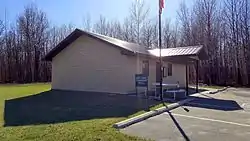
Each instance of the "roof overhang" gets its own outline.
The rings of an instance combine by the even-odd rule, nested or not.
[[[188,47],[183,47],[171,48],[167,48],[161,49],[161,56],[164,60],[169,59],[173,59],[185,62],[188,60],[188,61],[199,60],[207,60],[208,58],[208,56],[203,46],[190,46]],[[160,57],[160,49],[151,49],[153,50],[148,50],[150,54],[156,56],[156,57]]]
[[[194,64],[197,60],[198,59],[194,59],[190,57],[186,56],[173,56],[169,57],[163,57],[162,60],[168,62],[170,62],[178,64]]]

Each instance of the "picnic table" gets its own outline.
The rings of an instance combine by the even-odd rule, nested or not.
[[[186,95],[186,91],[182,89],[174,90],[167,90],[170,88],[179,88],[179,84],[178,83],[176,84],[170,84],[162,83],[162,94],[161,92],[163,98],[164,92],[165,89],[167,93],[168,92],[175,94],[174,95],[174,101],[176,98],[176,94],[181,92],[185,92]],[[160,98],[160,94],[157,94],[157,89],[161,88],[160,87],[160,83],[152,83],[153,87],[154,85],[154,90],[155,98],[159,99]]]

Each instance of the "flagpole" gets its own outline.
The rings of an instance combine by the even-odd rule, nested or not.
[[[161,0],[159,0],[159,55],[160,69],[160,99],[163,100],[163,95],[162,91],[163,93],[162,82],[162,72],[163,74],[162,69],[162,58],[161,51],[162,47],[161,34],[161,15],[162,11]]]

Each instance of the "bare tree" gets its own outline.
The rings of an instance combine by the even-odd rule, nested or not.
[[[90,15],[88,13],[83,19],[83,29],[87,31],[91,31],[92,30],[91,19]]]
[[[108,34],[107,29],[107,22],[105,17],[101,15],[100,15],[99,19],[94,25],[94,29],[93,30],[97,33],[104,35],[107,35]]]
[[[152,23],[151,20],[146,21],[148,22],[144,22],[144,24],[142,28],[141,44],[145,45],[146,47],[151,48],[153,43],[153,32],[154,28]]]
[[[0,36],[3,34],[4,30],[4,24],[2,20],[0,20]]]
[[[26,71],[26,80],[29,82],[35,81],[35,82],[39,80],[39,61],[41,56],[41,50],[44,46],[44,43],[47,38],[44,36],[47,31],[49,26],[48,24],[48,20],[45,13],[39,10],[38,9],[35,5],[30,5],[25,8],[25,9],[23,14],[18,17],[18,24],[17,26],[19,34],[21,34],[21,43],[24,48],[25,52],[25,58],[27,67],[25,73]],[[34,64],[32,66],[32,62],[33,60]]]
[[[172,35],[170,27],[170,21],[168,20],[166,20],[164,24],[163,31],[163,41],[164,47],[168,48],[171,47],[171,42],[172,38],[171,40]]]
[[[144,0],[139,0],[141,1],[134,1],[131,6],[130,11],[130,15],[131,19],[133,22],[133,27],[136,37],[136,42],[140,44],[140,40],[141,32],[143,25],[143,24],[147,19],[149,11],[149,8],[146,7],[145,2]]]
[[[135,42],[136,38],[135,40],[135,36],[133,28],[133,24],[130,18],[125,18],[124,21],[122,29],[123,31],[122,35],[122,39],[126,41]]]
[[[4,29],[4,25],[2,20],[0,20],[0,83],[3,82],[4,72],[4,66],[3,68],[4,64],[4,56],[5,58],[4,53],[3,47],[4,43],[4,39],[2,35],[3,35]]]
[[[180,8],[178,12],[177,11],[179,22],[180,20],[181,26],[181,30],[180,28],[181,36],[181,44],[182,46],[187,45],[191,45],[191,40],[190,42],[191,37],[190,22],[190,17],[189,10],[186,5],[184,1],[180,4]]]

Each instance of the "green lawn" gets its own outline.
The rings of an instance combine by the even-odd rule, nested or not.
[[[135,116],[139,113],[143,113],[147,106],[144,105],[150,105],[150,109],[154,109],[162,106],[161,104],[154,101],[148,101],[131,97],[118,95],[98,94],[92,93],[74,92],[50,91],[50,84],[26,84],[24,85],[0,85],[0,140],[37,140],[56,141],[79,140],[108,140],[106,141],[115,140],[144,140],[137,137],[132,137],[121,133],[112,127],[113,124],[129,117]]]

